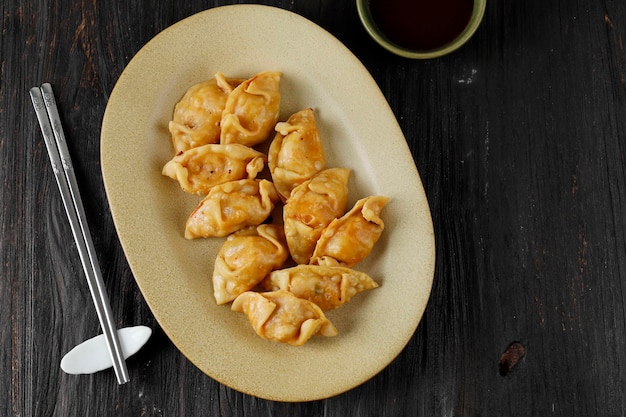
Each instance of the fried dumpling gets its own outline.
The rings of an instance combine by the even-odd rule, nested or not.
[[[300,111],[290,116],[286,122],[280,122],[275,126],[276,133],[268,152],[268,165],[277,190],[284,201],[288,198],[291,192],[296,186],[309,179],[315,174],[325,168],[326,161],[313,110],[309,108]]]
[[[285,232],[290,253],[295,262],[299,264],[308,264],[315,248],[316,244],[324,229],[331,221],[345,213],[347,202],[348,189],[347,184],[351,170],[343,168],[330,168],[317,173],[310,179],[297,186],[292,192],[283,209],[283,216]]]
[[[260,282],[272,271],[282,266],[289,254],[287,249],[282,226],[273,224],[263,224],[256,227],[248,228],[229,236],[218,252],[212,278],[215,298],[218,305],[224,304],[233,300],[240,294],[253,288]]]
[[[335,266],[299,265],[294,267],[273,271],[262,283],[262,287],[269,291],[285,290],[291,292],[296,296],[314,302],[323,310],[334,309],[350,301],[353,296],[360,292],[378,287],[377,283],[367,274],[350,268]]]
[[[214,237],[223,237],[249,226],[257,226],[267,219],[279,198],[273,184],[268,180],[243,179],[214,186],[209,193],[199,204],[186,221],[185,235],[187,239]]]
[[[219,142],[221,129],[220,124],[227,98],[234,88],[244,80],[240,79],[226,78],[222,73],[217,73],[215,78],[194,85],[188,89],[180,101],[175,105],[173,117],[168,126],[172,137],[175,154],[202,145]]]
[[[338,332],[334,325],[327,319],[323,311],[313,302],[299,298],[288,291],[279,291],[260,293],[247,291],[238,296],[230,306],[233,311],[245,313],[256,333],[263,338],[296,346],[301,346],[313,336],[317,334],[325,336],[336,336]]]
[[[280,104],[280,96],[279,85],[282,74],[278,72],[268,72],[260,73],[238,85],[228,97],[221,118],[221,129],[220,142],[224,144],[235,143],[251,146],[261,143],[268,139],[278,119]]]
[[[352,267],[369,255],[374,245],[378,240],[384,229],[384,221],[379,217],[382,210],[389,200],[386,196],[371,196],[359,200],[350,211],[340,218],[333,220],[324,230],[317,244],[311,259],[311,264],[328,265],[336,265]]]
[[[226,182],[248,178],[253,180],[265,165],[265,155],[251,148],[237,144],[208,144],[199,147],[193,148],[178,154],[163,167],[162,174],[178,181],[182,189],[186,192],[206,196],[212,187]]]

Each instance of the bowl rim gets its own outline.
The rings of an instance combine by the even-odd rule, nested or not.
[[[440,47],[429,50],[415,50],[403,47],[391,41],[383,34],[375,23],[369,7],[370,0],[356,0],[357,10],[360,19],[364,27],[370,36],[381,46],[390,52],[403,57],[413,59],[428,59],[440,57],[450,53],[458,49],[466,43],[474,34],[482,22],[485,12],[487,0],[474,0],[474,4],[472,14],[468,23],[463,31],[452,41]]]

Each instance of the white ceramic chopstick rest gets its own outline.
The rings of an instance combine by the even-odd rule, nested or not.
[[[90,374],[110,368],[113,366],[112,360],[103,333],[79,344],[66,354],[61,361],[61,369],[68,374]],[[117,330],[124,357],[126,359],[136,353],[147,341],[151,335],[152,331],[149,327],[143,326],[136,326],[123,328]]]

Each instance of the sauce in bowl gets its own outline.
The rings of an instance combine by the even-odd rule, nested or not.
[[[425,51],[437,49],[455,40],[469,24],[474,6],[474,0],[369,0],[370,11],[375,23],[388,39],[399,46],[413,50],[420,50]]]

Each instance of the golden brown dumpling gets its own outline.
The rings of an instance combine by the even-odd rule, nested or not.
[[[169,122],[169,130],[171,134],[174,148],[176,154],[183,151],[202,145],[219,142],[220,136],[220,123],[227,98],[234,88],[245,80],[228,78],[218,72],[214,78],[194,85],[188,89],[183,97],[175,106],[172,121]]]
[[[318,131],[313,110],[309,108],[295,113],[285,122],[278,123],[275,128],[276,134],[270,146],[268,153],[268,163],[272,177],[278,192],[285,201],[296,186],[309,179],[318,172],[325,168],[325,157]]]
[[[190,239],[205,237],[223,237],[249,226],[256,226],[262,223],[270,214],[279,198],[273,184],[268,180],[245,179],[243,180],[233,181],[215,186],[196,208],[187,220],[185,231],[185,238]]]
[[[323,232],[317,244],[311,260],[311,264],[330,265],[338,265],[352,267],[369,255],[374,245],[378,240],[384,228],[384,221],[379,217],[382,210],[389,200],[386,196],[370,196],[358,201],[350,211],[340,218],[332,221]]]
[[[278,291],[264,293],[245,292],[237,297],[232,304],[231,310],[245,313],[256,333],[263,338],[278,342],[286,343],[296,346],[301,346],[313,336],[317,334],[325,336],[334,336],[338,333],[336,328],[326,317],[321,309],[314,303],[297,297],[288,291]]]
[[[205,196],[212,187],[226,182],[248,178],[253,179],[263,168],[265,164],[265,155],[251,148],[237,144],[209,144],[190,149],[177,155],[165,165],[162,171],[163,175],[168,176],[178,181],[182,189],[187,192]]]
[[[283,290],[289,291],[298,297],[314,302],[323,310],[334,309],[350,301],[353,296],[360,292],[378,287],[377,283],[367,274],[349,268],[337,266],[299,265],[294,267],[273,271],[262,283],[263,288],[270,291]]]
[[[213,275],[214,296],[218,305],[224,304],[233,300],[240,294],[253,288],[267,276],[271,271],[280,267],[289,258],[282,226],[270,224],[262,224],[255,228],[248,228],[229,236],[217,254]]]
[[[283,215],[285,231],[287,242],[292,258],[299,264],[308,264],[315,248],[317,242],[323,230],[331,221],[345,213],[347,202],[348,187],[347,186],[350,170],[343,168],[331,168],[322,171],[298,186],[293,190],[283,209]]]
[[[262,72],[243,82],[232,91],[227,100],[221,118],[221,131],[220,142],[224,144],[235,143],[251,146],[261,143],[268,139],[278,119],[280,104],[280,96],[279,85],[282,74],[278,72]]]

